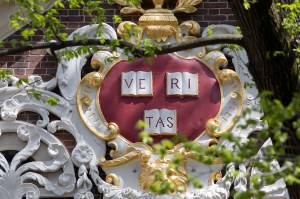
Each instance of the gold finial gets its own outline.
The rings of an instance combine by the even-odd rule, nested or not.
[[[155,9],[161,9],[164,3],[164,0],[153,0],[154,6],[155,4]]]

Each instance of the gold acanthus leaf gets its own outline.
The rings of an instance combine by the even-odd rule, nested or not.
[[[202,0],[178,0],[176,4],[176,6],[174,10],[171,11],[174,13],[181,12],[190,13],[194,12],[198,9],[195,6],[202,2]]]
[[[172,35],[176,36],[176,29],[174,27],[167,25],[163,26],[149,26],[145,27],[143,31],[146,32],[149,37],[159,43],[162,42],[166,42],[168,38],[172,36]]]
[[[122,13],[120,14],[125,14],[140,13],[142,14],[145,13],[145,10],[143,9],[139,6],[129,2],[127,2],[124,0],[116,0],[115,2],[120,5],[123,6],[127,6],[123,8],[122,8],[120,12]]]

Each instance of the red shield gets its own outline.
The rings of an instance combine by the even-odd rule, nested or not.
[[[177,116],[177,132],[184,135],[190,140],[194,140],[204,132],[206,122],[217,115],[220,109],[221,101],[221,93],[219,83],[211,70],[203,63],[195,59],[184,59],[179,57],[173,54],[161,55],[153,59],[151,63],[147,63],[144,59],[140,59],[134,62],[121,61],[114,65],[107,73],[102,83],[99,96],[101,112],[107,122],[114,122],[119,126],[121,135],[131,142],[139,142],[138,135],[139,131],[134,128],[138,120],[143,120],[145,110],[158,109],[164,109],[176,110]],[[121,73],[130,71],[141,71],[152,72],[153,84],[153,96],[149,97],[127,97],[121,96]],[[194,74],[198,74],[198,96],[166,96],[166,72],[189,72]],[[152,136],[156,142],[166,138],[171,138],[171,136],[165,135],[157,135]]]

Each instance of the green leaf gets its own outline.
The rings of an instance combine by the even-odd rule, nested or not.
[[[150,137],[148,133],[143,131],[144,132],[139,133],[138,137],[139,137],[140,140],[144,143],[149,144],[153,142],[153,138]]]
[[[245,9],[248,10],[250,9],[250,2],[249,4],[248,0],[244,0],[244,3],[243,4]]]
[[[27,91],[33,95],[35,99],[40,100],[41,98],[41,92],[37,90],[34,89]]]
[[[113,18],[113,23],[118,23],[122,22],[122,18],[120,16],[116,15],[114,15]]]
[[[17,40],[16,39],[12,39],[11,42],[13,48],[17,47],[16,46]]]
[[[160,189],[160,182],[156,181],[158,182],[153,183],[150,187],[150,190],[154,193],[158,193]]]
[[[58,104],[59,100],[56,98],[49,98],[46,100],[47,101],[45,102],[51,106],[56,106]]]
[[[9,75],[11,75],[11,72],[9,71],[0,69],[0,80],[9,79]]]
[[[139,120],[136,125],[135,128],[139,130],[142,130],[148,128],[148,127],[147,123],[142,120]]]
[[[16,82],[16,86],[18,86],[18,87],[24,84],[29,84],[29,80],[26,78],[22,78],[20,79]]]
[[[290,185],[295,184],[293,183],[300,184],[300,179],[299,179],[291,174],[290,174],[286,176],[285,179],[286,183]]]
[[[25,40],[28,40],[30,36],[34,36],[36,31],[36,29],[26,29],[22,31],[21,34]]]
[[[207,36],[211,36],[212,35],[214,31],[213,32],[213,28],[214,27],[210,26],[208,27]]]
[[[162,145],[166,148],[168,149],[172,149],[174,145],[170,140],[167,140],[165,139],[161,141]]]
[[[238,35],[242,35],[242,32],[239,26],[236,27],[236,32]]]
[[[55,1],[54,6],[56,9],[63,8],[65,8],[64,4],[60,1]]]

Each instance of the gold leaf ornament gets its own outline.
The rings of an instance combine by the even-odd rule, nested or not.
[[[139,6],[129,2],[127,2],[124,0],[116,0],[115,2],[120,5],[123,6],[127,6],[123,8],[122,8],[120,12],[122,13],[120,14],[127,14],[138,13],[142,13],[142,14],[146,11]]]
[[[198,9],[195,6],[201,3],[203,1],[201,0],[178,0],[176,4],[176,6],[174,10],[171,11],[174,13],[181,12],[190,13],[194,12]]]
[[[170,193],[176,193],[178,187],[183,187],[186,192],[187,188],[187,175],[185,167],[186,161],[184,160],[177,170],[176,169],[170,168],[171,161],[170,160],[160,159],[156,159],[154,162],[153,160],[149,161],[150,157],[150,156],[146,155],[146,157],[141,157],[145,159],[143,160],[142,158],[142,170],[139,177],[139,185],[142,190],[149,191],[151,186],[155,183],[157,184],[157,183],[161,186],[164,182],[168,182],[174,187],[170,189]],[[159,173],[163,174],[162,175],[162,180],[157,180],[155,176]]]
[[[148,26],[143,30],[146,31],[149,37],[159,43],[162,42],[166,42],[169,37],[174,34],[174,35],[176,34],[176,30],[171,26],[168,25],[164,26]]]

